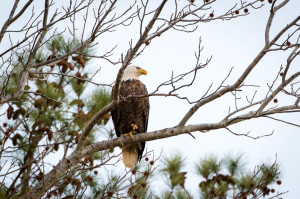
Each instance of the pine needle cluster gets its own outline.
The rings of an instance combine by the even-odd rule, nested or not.
[[[276,191],[276,186],[281,184],[279,168],[276,161],[271,165],[261,164],[256,166],[254,170],[250,170],[245,167],[246,164],[243,155],[225,155],[223,159],[219,159],[216,155],[209,155],[199,160],[195,165],[195,173],[188,172],[184,166],[188,161],[179,154],[173,156],[164,158],[162,162],[163,167],[160,171],[164,174],[167,185],[169,185],[169,190],[160,193],[160,195],[155,198],[201,198],[205,199],[212,198],[263,198],[268,196],[276,198],[284,193]],[[199,195],[192,195],[190,190],[184,186],[189,180],[188,176],[194,176],[199,175],[201,179],[199,183]]]
[[[100,87],[93,89],[87,89],[87,85],[86,81],[91,79],[91,75],[89,62],[94,49],[91,46],[81,49],[75,54],[66,56],[70,51],[80,45],[80,41],[76,39],[68,39],[62,36],[58,36],[53,38],[40,48],[34,59],[34,64],[41,63],[51,59],[56,59],[64,56],[53,64],[44,66],[38,69],[30,69],[29,78],[25,87],[25,93],[17,100],[10,102],[7,107],[2,107],[6,113],[1,116],[0,139],[0,149],[1,165],[8,161],[12,163],[15,172],[11,172],[8,167],[6,178],[12,180],[5,180],[5,186],[1,186],[1,198],[6,198],[16,193],[23,194],[36,184],[42,182],[52,163],[51,158],[57,156],[57,159],[65,157],[75,148],[80,138],[82,132],[87,123],[94,114],[110,102],[110,93],[105,89]],[[95,179],[97,175],[93,172],[100,166],[95,161],[104,161],[110,158],[107,151],[92,154],[82,160],[81,164],[75,168],[70,168],[63,178],[60,179],[56,186],[47,193],[47,198],[84,194],[88,189],[92,193],[96,193],[98,185]],[[4,76],[0,76],[0,90],[7,94],[11,94],[15,92],[20,80],[20,75],[30,55],[27,52],[18,54],[14,61],[12,66],[8,68]],[[86,144],[90,144],[95,141],[95,133],[101,129],[102,136],[108,137],[110,132],[103,127],[110,120],[110,115],[108,114],[98,121],[97,126],[89,136]],[[4,150],[9,148],[12,150]]]

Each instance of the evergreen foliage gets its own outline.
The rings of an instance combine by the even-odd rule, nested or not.
[[[0,153],[2,169],[6,174],[0,189],[0,198],[17,198],[21,195],[28,192],[36,183],[43,183],[44,177],[58,159],[67,157],[75,148],[85,127],[92,117],[96,113],[110,102],[109,90],[100,87],[93,89],[87,89],[86,81],[91,77],[89,70],[89,63],[93,50],[89,45],[75,55],[71,55],[39,70],[30,70],[29,79],[25,88],[26,92],[17,100],[8,103],[5,114],[1,116],[0,139],[1,148]],[[195,174],[184,169],[188,160],[178,154],[158,160],[149,158],[151,153],[146,151],[140,164],[131,170],[124,170],[120,171],[114,169],[120,163],[120,154],[116,154],[113,149],[93,153],[82,159],[79,164],[69,169],[44,196],[44,198],[139,198],[143,199],[150,198],[180,199],[193,198],[245,198],[249,196],[257,198],[274,194],[274,183],[281,184],[277,163],[269,166],[261,165],[253,172],[245,170],[242,155],[234,156],[227,155],[221,161],[214,155],[207,156],[195,164]],[[65,55],[73,48],[79,46],[79,41],[58,36],[49,41],[44,47],[39,50],[34,60],[36,64]],[[7,93],[12,93],[16,91],[21,72],[28,58],[26,53],[15,58],[15,62],[8,70],[8,75],[0,77],[0,91]],[[110,119],[110,114],[106,114],[98,121],[97,125],[89,135],[85,143],[87,145],[94,143],[98,138],[110,139],[115,135],[104,127]],[[186,186],[189,176],[198,174],[201,178],[199,185],[198,195],[193,195],[195,191]],[[155,185],[158,176],[164,176],[167,190],[161,188],[157,189]],[[5,168],[7,161],[11,162],[11,166]]]
[[[69,56],[53,65],[46,66],[39,70],[30,70],[29,79],[25,88],[26,92],[19,100],[10,102],[7,108],[6,114],[1,116],[1,132],[0,136],[1,142],[1,165],[4,165],[6,161],[13,162],[15,171],[5,181],[5,186],[2,186],[1,191],[0,198],[8,198],[18,191],[21,194],[26,193],[31,187],[37,183],[42,183],[45,173],[51,168],[43,163],[56,156],[60,157],[64,157],[71,152],[80,138],[81,133],[87,123],[94,114],[110,102],[110,96],[109,91],[99,87],[91,92],[86,92],[86,95],[82,95],[86,89],[86,80],[93,74],[89,74],[89,68],[84,66],[90,61],[89,55],[92,55],[93,49],[89,46],[80,50],[78,55]],[[96,160],[107,161],[109,152],[99,152],[87,157],[83,160],[81,165],[76,168],[70,168],[69,172],[58,182],[56,188],[49,190],[48,197],[53,196],[61,197],[71,195],[85,194],[86,190],[91,190],[91,193],[97,195],[99,187],[97,183],[94,179],[95,173],[90,169],[84,170],[88,167],[93,167]],[[40,48],[34,59],[34,63],[40,63],[50,59],[65,55],[73,48],[79,46],[79,40],[75,39],[67,39],[62,36],[58,36],[49,41],[44,47]],[[8,74],[0,78],[1,85],[0,90],[6,93],[13,93],[16,91],[21,72],[28,58],[27,53],[18,55],[13,65],[8,70]],[[101,133],[106,136],[110,133],[104,127],[110,118],[109,114],[99,120],[98,126],[89,136],[86,144],[92,143],[95,138],[95,131],[101,128]],[[8,147],[12,150],[2,150]],[[8,171],[13,168],[4,168]]]
[[[170,157],[166,157],[162,160],[160,165],[162,166],[160,173],[162,173],[166,182],[167,190],[153,191],[156,193],[155,198],[173,199],[190,198],[217,199],[234,198],[238,199],[251,198],[261,198],[268,197],[277,198],[284,193],[276,191],[277,186],[281,184],[280,175],[276,161],[271,165],[261,164],[256,166],[254,170],[245,168],[245,161],[242,155],[225,155],[223,159],[219,159],[216,155],[207,155],[194,165],[195,173],[191,172],[191,168],[184,168],[188,160],[177,154]],[[190,178],[193,178],[193,183],[195,180],[195,175],[200,175],[198,190],[192,190],[190,186],[186,186]],[[152,184],[156,184],[154,180]],[[155,172],[154,176],[158,175]]]

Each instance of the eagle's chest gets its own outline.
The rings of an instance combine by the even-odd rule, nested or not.
[[[138,81],[128,81],[130,82],[124,81],[126,82],[122,82],[120,89],[120,97],[123,98],[130,96],[138,95],[142,95],[146,92],[144,92],[145,89],[143,84]]]
[[[132,123],[132,122],[136,123],[140,123],[143,118],[143,111],[145,107],[145,98],[141,97],[133,97],[136,96],[141,96],[146,94],[145,91],[144,85],[138,81],[124,81],[126,82],[122,82],[120,90],[120,99],[128,97],[125,101],[121,102],[119,107],[122,120],[126,123],[127,122]]]

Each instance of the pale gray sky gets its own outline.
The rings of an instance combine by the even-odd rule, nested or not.
[[[194,51],[197,51],[199,37],[201,36],[204,47],[202,58],[203,62],[213,54],[213,59],[206,69],[200,70],[194,86],[183,90],[180,94],[196,99],[204,93],[212,82],[216,87],[223,79],[233,65],[234,69],[228,81],[229,84],[240,74],[260,51],[264,44],[264,30],[271,5],[267,5],[258,11],[249,8],[251,15],[228,21],[217,21],[206,24],[200,24],[195,32],[189,34],[171,31],[152,41],[140,57],[134,60],[133,64],[138,65],[148,70],[148,76],[141,78],[151,92],[161,83],[170,77],[173,70],[176,75],[194,68],[195,61]],[[274,130],[274,135],[256,140],[232,135],[224,129],[216,130],[205,134],[198,132],[192,133],[197,139],[193,139],[188,135],[183,135],[166,139],[148,142],[146,146],[150,150],[154,150],[157,156],[163,148],[164,154],[171,154],[175,151],[181,151],[191,163],[188,167],[192,169],[193,163],[208,154],[215,153],[221,157],[226,153],[244,153],[247,160],[252,167],[264,161],[274,162],[276,154],[281,167],[283,184],[277,188],[281,191],[290,190],[283,198],[299,198],[299,172],[300,158],[298,157],[300,136],[299,128],[267,119],[256,119],[230,127],[237,133],[246,133],[250,131],[253,136],[268,134]],[[152,131],[176,125],[191,106],[185,102],[174,98],[150,97],[151,108],[148,131]],[[271,83],[288,55],[284,53],[269,53],[252,73],[246,83],[262,85],[257,95],[257,99],[265,95],[267,88],[267,83]],[[118,44],[116,51],[113,57],[118,60],[120,53],[126,53],[130,39],[136,41],[139,34],[138,26],[127,28],[105,35],[99,39],[99,53],[109,49]],[[194,117],[190,120],[189,124],[216,122],[227,113],[229,106],[234,107],[234,99],[232,95],[228,94],[213,103],[202,107]],[[289,4],[279,12],[271,29],[271,36],[300,14],[300,0],[292,0]],[[95,81],[109,83],[114,81],[118,68],[104,61],[98,61],[93,63],[102,68],[100,73]],[[198,187],[199,179],[189,175],[186,188],[195,191]],[[299,114],[282,115],[279,117],[291,122],[299,123]],[[1,16],[8,16],[10,2],[4,1],[0,8]],[[217,10],[226,7],[232,2],[240,2],[233,0],[220,2]],[[290,99],[280,95],[278,95],[279,105],[287,104]],[[246,103],[245,94],[241,94],[240,106]],[[292,70],[299,71],[299,59]],[[257,88],[248,88],[247,94],[253,93]],[[6,17],[1,17],[0,22],[1,26]],[[113,128],[111,122],[109,127]]]

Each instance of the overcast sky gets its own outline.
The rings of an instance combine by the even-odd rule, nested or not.
[[[152,41],[140,57],[134,60],[133,64],[141,66],[148,71],[148,75],[140,78],[147,87],[149,92],[155,90],[158,85],[170,78],[172,71],[177,75],[192,69],[195,65],[195,59],[194,52],[197,51],[199,38],[201,37],[204,48],[202,56],[203,63],[208,57],[213,56],[211,63],[204,69],[200,70],[194,85],[180,92],[180,94],[194,100],[203,95],[211,84],[216,88],[229,72],[230,68],[235,66],[226,84],[232,83],[256,56],[264,45],[264,32],[270,8],[268,3],[264,8],[257,10],[249,9],[250,15],[229,21],[216,21],[206,24],[200,24],[196,31],[190,34],[179,32],[171,31]],[[226,153],[244,153],[246,160],[251,167],[264,161],[272,163],[277,155],[282,173],[282,184],[278,190],[283,191],[290,191],[283,198],[299,198],[299,172],[300,160],[299,155],[300,147],[299,143],[300,137],[299,128],[282,123],[267,119],[256,119],[229,127],[237,133],[246,133],[250,131],[253,136],[268,134],[274,131],[274,135],[256,140],[239,136],[235,136],[223,129],[211,131],[207,133],[194,132],[195,139],[188,135],[182,135],[170,138],[148,142],[146,146],[149,150],[154,150],[157,156],[163,148],[163,155],[171,154],[180,150],[187,158],[190,164],[186,167],[191,168],[196,161],[208,154],[214,153],[221,157]],[[177,125],[181,119],[191,106],[185,101],[169,97],[150,97],[151,107],[148,132]],[[238,103],[240,107],[246,103],[245,95],[251,95],[258,89],[257,99],[265,95],[267,88],[267,83],[271,83],[278,72],[281,65],[285,63],[288,53],[269,53],[260,63],[251,74],[246,82],[248,84],[260,85],[260,88],[249,87],[246,91],[240,94],[241,99]],[[126,27],[98,39],[99,44],[97,50],[100,54],[118,44],[118,46],[112,58],[119,59],[121,53],[126,53],[130,39],[137,40],[139,35],[139,27],[139,26]],[[228,111],[229,107],[234,108],[234,97],[230,93],[214,102],[203,107],[190,119],[189,124],[194,124],[219,121]],[[271,36],[300,14],[300,0],[292,0],[276,15],[271,31]],[[113,82],[120,66],[113,66],[104,61],[98,60],[91,63],[102,69],[100,73],[94,81],[109,83]],[[7,0],[1,3],[0,11],[2,16],[7,16],[11,5]],[[195,191],[198,186],[199,179],[195,178],[187,180],[187,189]],[[282,115],[279,117],[291,122],[299,123],[299,114]],[[218,10],[228,7],[232,1],[220,1],[214,13],[218,16]],[[291,99],[278,94],[279,105],[289,104]],[[299,57],[291,70],[299,72]],[[0,27],[6,18],[0,17]],[[108,128],[113,128],[111,122]]]
[[[235,66],[227,84],[236,79],[260,51],[264,44],[264,31],[268,17],[270,5],[266,5],[263,9],[257,10],[250,9],[251,15],[229,21],[217,21],[206,24],[200,24],[198,28],[194,33],[188,34],[180,32],[169,32],[152,41],[145,51],[142,56],[138,57],[133,63],[147,69],[149,76],[140,78],[146,85],[149,91],[153,91],[158,85],[169,78],[172,72],[179,74],[193,68],[195,64],[194,52],[197,51],[199,38],[201,36],[204,47],[202,58],[203,62],[212,55],[213,59],[209,66],[199,72],[197,80],[193,87],[184,90],[180,93],[194,100],[205,93],[211,82],[216,87],[228,73],[231,67]],[[192,168],[196,161],[208,154],[214,153],[221,157],[226,153],[244,153],[246,161],[252,167],[263,162],[273,163],[277,155],[282,173],[282,185],[273,188],[283,191],[290,190],[283,198],[297,198],[299,194],[299,181],[300,175],[297,171],[300,164],[299,152],[300,148],[299,142],[300,136],[299,128],[267,119],[256,119],[229,127],[237,133],[246,133],[250,131],[253,136],[268,134],[274,131],[274,135],[256,140],[232,135],[224,129],[212,131],[204,134],[199,132],[193,133],[195,140],[188,135],[182,135],[166,139],[149,142],[147,144],[148,149],[153,150],[158,155],[162,147],[165,155],[180,151],[187,157],[189,163],[188,167]],[[177,125],[183,116],[191,107],[188,103],[174,98],[150,97],[151,108],[148,131],[152,131]],[[250,75],[246,83],[260,85],[260,88],[249,88],[246,93],[240,95],[239,107],[246,103],[245,95],[251,95],[258,89],[257,100],[264,96],[268,88],[267,83],[271,84],[281,65],[285,63],[288,54],[280,53],[269,53]],[[202,107],[198,112],[188,123],[192,124],[219,121],[227,112],[229,107],[234,108],[234,98],[230,93],[213,103]],[[275,18],[271,31],[271,36],[300,14],[300,1],[292,0],[285,8],[281,10]],[[124,46],[123,54],[127,48],[130,37],[136,40],[139,32],[138,28],[134,30],[114,33],[113,38],[123,44],[120,49]],[[100,80],[114,81],[115,75],[107,76],[107,72],[116,74],[118,69],[104,66]],[[195,193],[200,180],[194,176],[187,181],[189,189]],[[299,123],[299,114],[282,115],[279,117],[291,122]],[[278,95],[279,105],[288,104],[291,99]],[[111,41],[107,38],[99,39],[100,43],[104,41],[104,46],[108,46]],[[299,71],[299,57],[294,66],[293,71]],[[226,7],[230,1],[223,1],[218,5]],[[117,59],[121,54],[115,54]]]

